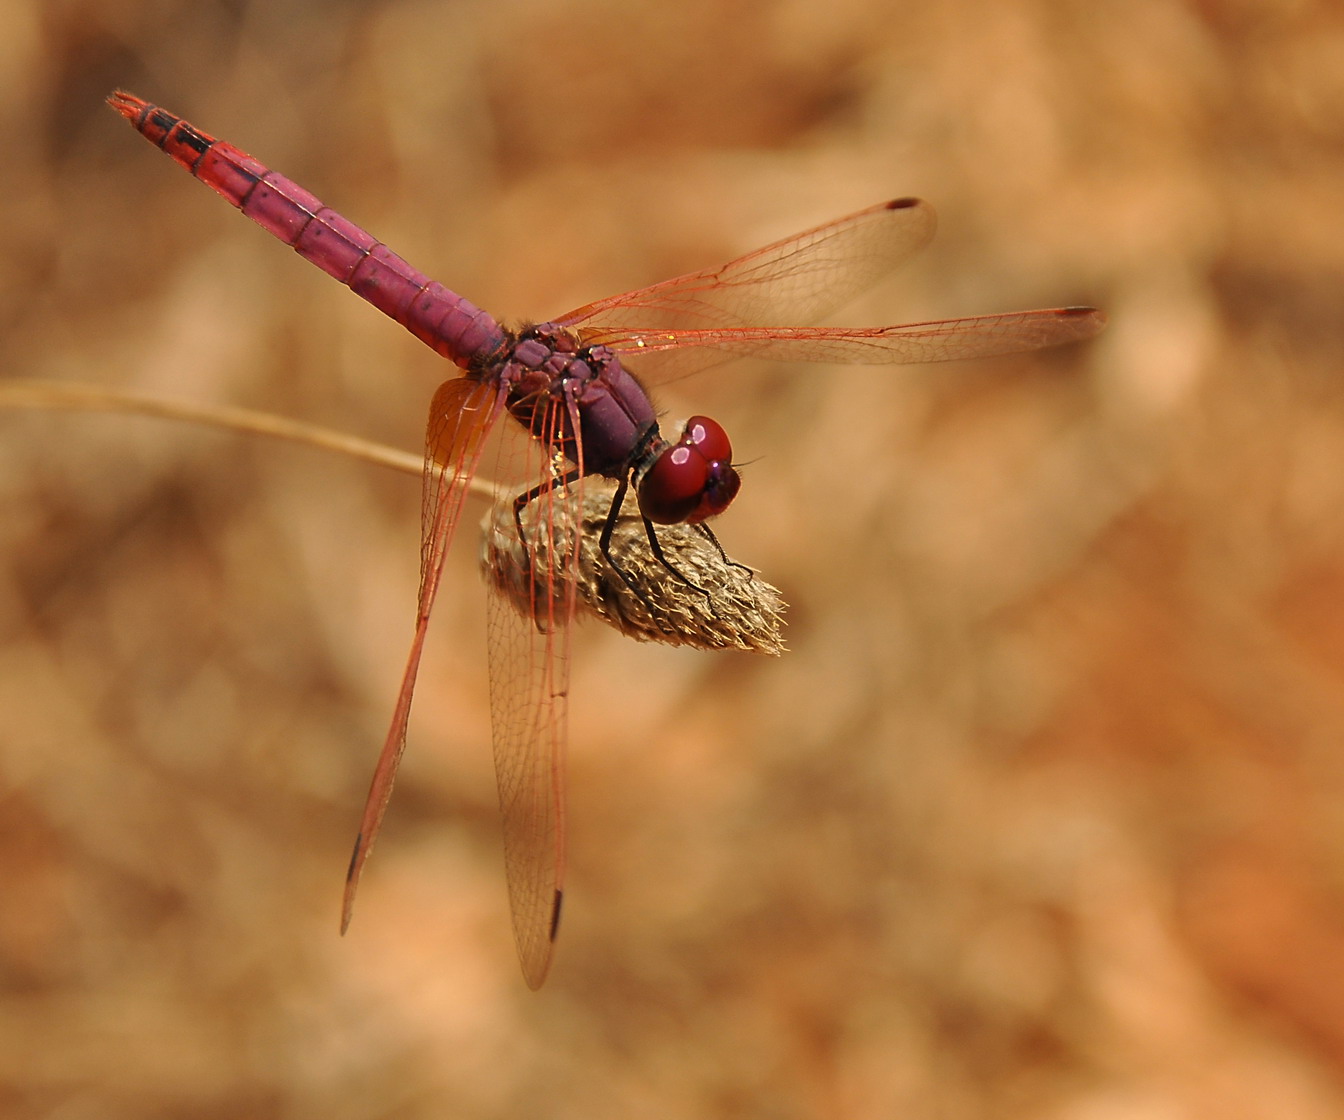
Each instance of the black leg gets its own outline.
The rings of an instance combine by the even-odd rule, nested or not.
[[[673,565],[666,557],[657,538],[654,526],[648,518],[644,517],[643,522],[651,550],[662,566],[670,572],[683,583],[694,590],[710,598],[710,592],[690,580]]]
[[[620,480],[599,539],[599,549],[611,569],[617,573],[629,589],[644,605],[653,619],[657,620],[657,610],[627,572],[616,561],[610,551],[610,545],[629,485],[629,476],[625,475]],[[657,539],[653,526],[647,518],[642,518],[652,552],[661,565],[683,583],[708,597],[708,593],[685,577],[666,557]]]
[[[599,538],[599,548],[602,555],[612,569],[618,573],[629,588],[643,600],[642,596],[630,576],[614,559],[610,551],[610,544],[619,515],[628,489],[629,481],[628,475],[623,474],[619,481]]]
[[[522,509],[537,498],[553,489],[570,485],[581,477],[580,470],[576,467],[557,477],[552,477],[517,496],[514,500],[514,508],[513,513],[518,539],[524,550],[526,565],[530,569],[532,560],[521,518]],[[575,545],[581,529],[581,524],[575,524],[572,529],[575,536]],[[583,511],[579,511],[580,520]]]
[[[652,617],[656,618],[656,612],[652,604],[636,584],[631,576],[615,559],[610,550],[610,545],[629,485],[629,475],[625,474],[620,479],[599,538],[599,550],[611,569],[617,573],[629,589],[644,605]],[[661,560],[661,554],[655,553]]]
[[[732,560],[728,556],[712,530],[707,524],[701,522],[695,524],[694,528],[713,544],[725,564],[739,569],[754,577],[754,571],[748,566]]]

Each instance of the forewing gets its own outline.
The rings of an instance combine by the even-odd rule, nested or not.
[[[540,482],[541,491],[522,508],[528,547],[498,561],[504,570],[491,571],[487,621],[493,747],[500,804],[510,908],[517,949],[525,979],[532,989],[540,987],[549,971],[559,919],[565,866],[565,769],[571,622],[575,607],[577,528],[581,523],[582,479],[565,486],[556,481],[565,465],[547,458],[546,440],[528,440],[530,463],[520,477]],[[542,428],[547,436],[559,436],[559,404],[552,408]],[[504,499],[511,509],[502,523],[513,527],[512,497]],[[515,588],[509,598],[499,592],[501,580]]]
[[[427,428],[422,500],[421,575],[414,635],[391,724],[376,765],[347,874],[341,921],[342,933],[349,925],[358,883],[385,814],[405,744],[412,698],[431,611],[440,583],[444,560],[458,525],[470,482],[478,468],[483,440],[502,413],[504,400],[494,386],[456,377],[440,386],[433,399]]]
[[[685,330],[814,322],[859,296],[932,237],[937,222],[931,207],[919,200],[907,198],[886,202],[763,247],[723,265],[694,272],[592,303],[557,318],[555,323],[576,330],[587,345],[619,342],[639,331],[656,327]]]
[[[639,355],[666,355],[675,363],[685,352],[688,361],[659,370],[661,382],[696,372],[720,361],[747,355],[767,360],[830,362],[840,364],[895,364],[992,357],[1091,338],[1105,326],[1105,315],[1093,308],[1061,308],[991,315],[876,328],[748,327],[701,330],[665,330],[634,333],[611,348],[632,361]]]

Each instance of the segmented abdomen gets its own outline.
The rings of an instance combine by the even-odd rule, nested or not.
[[[107,99],[140,133],[258,224],[398,322],[440,354],[464,367],[501,349],[506,335],[491,316],[419,271],[358,226],[339,215],[306,190],[230,144],[203,133],[184,120],[131,94],[119,91]]]

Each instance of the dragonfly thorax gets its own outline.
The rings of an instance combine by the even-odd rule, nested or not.
[[[624,368],[616,354],[604,346],[582,347],[571,332],[545,324],[521,331],[496,367],[509,386],[508,411],[533,435],[581,467],[583,473],[618,478],[624,477],[652,440],[658,438],[654,408],[641,384]]]
[[[642,514],[655,524],[699,523],[724,511],[739,491],[740,479],[731,462],[731,445],[721,425],[706,416],[691,417],[675,444],[664,439],[658,429],[653,406],[643,386],[622,364],[617,354],[604,346],[583,347],[572,332],[548,323],[523,329],[484,375],[502,377],[509,386],[508,411],[537,439],[560,451],[586,474],[600,474],[614,479],[633,478]]]

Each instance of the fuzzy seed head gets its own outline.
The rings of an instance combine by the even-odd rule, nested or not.
[[[660,562],[650,548],[642,518],[634,512],[618,517],[610,545],[612,557],[639,590],[634,592],[602,555],[598,545],[615,489],[603,480],[585,479],[578,553],[571,554],[573,531],[567,502],[536,500],[524,508],[521,516],[526,547],[519,540],[511,499],[496,503],[483,524],[482,569],[487,582],[526,616],[539,620],[553,616],[546,599],[550,579],[574,583],[578,612],[596,617],[635,639],[712,650],[733,648],[777,656],[785,651],[781,631],[785,605],[777,589],[757,577],[753,570],[725,559],[712,541],[692,526],[681,524],[657,526],[658,541],[667,560],[686,580],[679,579]],[[553,527],[544,523],[553,516]]]

